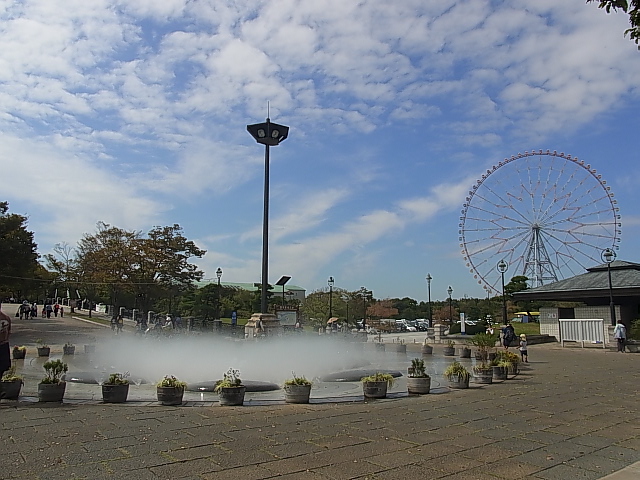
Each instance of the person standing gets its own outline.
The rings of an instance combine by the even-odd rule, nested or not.
[[[46,317],[49,318],[51,318],[51,314],[53,310],[53,308],[51,304],[49,303],[48,302],[45,306],[46,313]]]
[[[614,327],[613,336],[617,341],[617,351],[623,353],[625,352],[626,332],[626,326],[620,321],[622,320],[617,320],[616,326]]]
[[[11,366],[11,361],[9,343],[9,339],[11,332],[11,318],[0,310],[0,378],[3,376],[4,372],[8,370]]]
[[[56,317],[58,316],[59,308],[60,310],[60,306],[56,301],[56,303],[53,308],[54,312],[54,316]]]

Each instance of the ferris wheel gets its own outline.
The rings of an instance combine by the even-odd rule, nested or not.
[[[501,270],[508,268],[510,278],[518,275],[527,276],[529,287],[536,287],[582,273],[589,267],[601,263],[601,253],[606,248],[618,248],[621,231],[619,209],[610,188],[598,173],[589,165],[575,157],[561,153],[539,150],[513,156],[488,169],[470,190],[461,211],[459,235],[460,246],[467,266],[474,277],[489,293],[501,294]]]

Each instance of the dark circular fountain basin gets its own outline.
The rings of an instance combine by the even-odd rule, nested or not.
[[[401,372],[396,370],[378,369],[355,369],[353,370],[349,370],[328,374],[320,378],[321,381],[326,382],[359,382],[364,377],[372,375],[376,373],[386,373],[391,375],[395,378],[403,376]]]
[[[279,390],[280,386],[276,384],[268,382],[245,380],[243,380],[243,384],[246,388],[246,392],[262,392]],[[195,383],[189,383],[187,386],[187,391],[213,392],[217,381],[210,381]]]

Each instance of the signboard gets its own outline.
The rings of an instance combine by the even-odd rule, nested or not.
[[[466,333],[465,313],[463,312],[460,313],[460,318],[461,334],[465,335]]]
[[[279,310],[275,313],[282,326],[294,326],[297,322],[297,310]]]

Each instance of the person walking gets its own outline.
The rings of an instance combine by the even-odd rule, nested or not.
[[[527,341],[526,336],[523,332],[520,336],[519,350],[521,355],[521,359],[523,363],[528,363]]]
[[[625,352],[626,336],[626,326],[620,321],[622,320],[617,320],[616,326],[614,327],[613,336],[617,341],[617,351],[623,353]]]
[[[503,331],[503,344],[505,351],[508,351],[508,349],[511,343],[516,337],[514,327],[510,324],[512,323],[507,323],[507,325],[503,328],[502,333]]]
[[[0,379],[3,375],[11,366],[11,360],[9,344],[9,339],[11,332],[11,318],[0,310]]]

